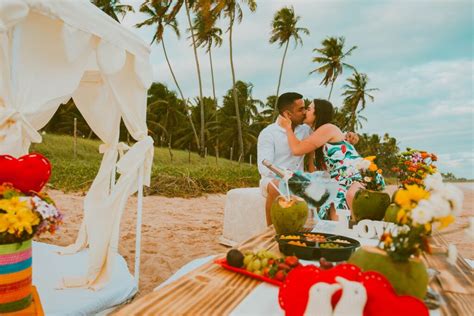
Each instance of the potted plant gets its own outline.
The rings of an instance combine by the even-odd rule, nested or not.
[[[439,173],[425,176],[421,184],[409,184],[396,192],[394,199],[396,215],[394,221],[397,225],[394,229],[386,231],[381,238],[378,247],[362,247],[352,255],[348,262],[358,265],[364,270],[373,270],[384,274],[392,284],[396,292],[400,295],[411,295],[423,299],[427,291],[428,275],[425,267],[419,256],[424,252],[430,253],[429,236],[433,230],[444,228],[454,221],[455,215],[459,214],[462,209],[463,194],[458,188],[451,184],[444,184]]]
[[[53,233],[62,222],[62,216],[49,196],[43,193],[30,192],[25,193],[4,182],[0,187],[0,303],[0,313],[14,312],[28,308],[32,301],[32,238],[46,232]]]
[[[385,212],[390,203],[390,196],[386,193],[382,191],[385,189],[385,183],[382,175],[382,171],[375,162],[376,156],[370,156],[356,162],[356,168],[358,168],[361,176],[361,182],[365,188],[357,191],[354,198],[352,206],[353,216],[356,222],[363,219],[382,220],[385,214]]]

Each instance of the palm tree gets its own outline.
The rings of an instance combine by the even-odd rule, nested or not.
[[[367,75],[363,73],[354,72],[352,76],[347,79],[349,84],[345,84],[343,87],[345,90],[342,95],[345,96],[344,103],[344,108],[350,113],[349,126],[349,131],[355,131],[356,127],[357,115],[365,108],[366,104],[366,97],[368,97],[371,101],[375,100],[373,96],[369,94],[369,92],[379,90],[376,88],[367,89],[367,84],[369,80]],[[358,108],[360,103],[360,110]]]
[[[285,59],[290,40],[293,39],[295,43],[295,49],[299,42],[302,46],[303,44],[302,40],[300,36],[300,32],[309,35],[309,29],[297,27],[297,24],[300,18],[301,17],[295,15],[293,7],[284,7],[275,13],[272,23],[272,31],[271,36],[269,41],[271,44],[278,42],[280,48],[285,44],[285,48],[281,64],[276,94],[278,97],[279,92]],[[277,100],[276,98],[274,109],[274,118],[278,112],[277,109]]]
[[[122,20],[126,14],[126,13],[130,12],[134,12],[133,6],[129,5],[124,5],[120,3],[120,0],[92,0],[91,2],[108,15],[118,22],[120,22],[118,18],[117,14],[122,16]]]
[[[216,95],[212,56],[212,46],[219,47],[222,45],[222,30],[215,25],[215,19],[211,20],[212,24],[208,28],[208,24],[206,24],[205,18],[202,13],[197,12],[194,20],[193,27],[194,31],[196,35],[196,43],[198,47],[205,47],[207,52],[209,56],[209,60],[211,72],[211,80],[212,84],[213,98],[215,106],[216,115],[214,116],[215,122],[214,126],[217,128],[215,130],[218,134],[218,119],[217,115],[218,103]],[[216,146],[219,147],[219,139],[217,138],[216,142]]]
[[[339,75],[342,74],[344,67],[352,69],[355,71],[355,67],[343,62],[344,58],[350,55],[358,46],[354,46],[344,53],[343,51],[344,47],[345,39],[344,37],[329,37],[322,41],[322,48],[316,48],[313,50],[321,54],[323,56],[317,56],[313,58],[313,62],[321,64],[323,65],[310,72],[310,74],[315,72],[325,74],[323,79],[320,84],[324,84],[326,87],[330,82],[331,86],[328,99],[329,101],[333,89],[334,83]]]
[[[238,137],[239,149],[240,150],[239,161],[243,158],[245,152],[244,148],[244,144],[242,131],[242,127],[239,108],[238,99],[238,95],[237,91],[236,82],[235,70],[233,60],[233,50],[232,46],[233,44],[232,39],[234,22],[235,24],[236,20],[239,24],[242,20],[243,16],[242,8],[238,0],[217,0],[215,12],[219,12],[220,9],[224,13],[224,17],[228,18],[229,24],[227,31],[229,35],[229,43],[230,61],[232,77],[233,91],[233,95],[236,117]],[[257,6],[255,0],[240,0],[243,4],[247,4],[251,12],[255,12]]]
[[[198,47],[205,47],[206,51],[209,55],[209,59],[211,72],[211,79],[212,83],[213,95],[217,109],[217,99],[215,89],[215,83],[213,67],[212,54],[212,47],[220,47],[222,44],[222,30],[214,24],[209,27],[208,28],[202,14],[197,13],[193,24],[193,28],[195,32],[196,38],[196,42]]]
[[[197,47],[196,42],[194,30],[191,20],[190,11],[190,0],[184,0],[185,9],[191,35],[196,67],[198,76],[199,89],[200,113],[200,144],[201,144],[199,153],[201,157],[204,157],[205,153],[204,149],[206,145],[205,144],[205,116],[202,85],[202,81],[199,62],[197,51]],[[195,2],[191,0],[192,4]]]
[[[164,54],[166,60],[171,74],[175,84],[186,107],[186,113],[192,129],[198,149],[201,148],[199,139],[193,122],[191,116],[191,112],[187,103],[187,99],[185,98],[174,73],[169,59],[167,53],[163,35],[166,26],[169,28],[176,34],[179,39],[180,33],[175,15],[171,15],[168,11],[171,7],[173,0],[163,0],[161,1],[145,1],[140,7],[140,12],[147,14],[149,18],[135,26],[139,28],[145,26],[157,25],[151,44],[161,42]]]

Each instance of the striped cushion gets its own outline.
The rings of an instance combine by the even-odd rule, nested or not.
[[[31,240],[13,244],[0,245],[0,313],[15,312],[29,307],[32,301],[32,259]]]

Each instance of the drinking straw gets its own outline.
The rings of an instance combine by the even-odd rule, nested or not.
[[[269,183],[278,191],[280,195],[284,197],[287,202],[291,201],[290,200],[288,196],[288,199],[287,196],[281,192],[277,186],[271,181]]]
[[[290,201],[290,192],[289,187],[288,180],[285,181],[287,192],[288,201]]]

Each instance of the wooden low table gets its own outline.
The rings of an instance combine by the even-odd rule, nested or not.
[[[116,315],[199,315],[203,314],[210,315],[229,315],[261,282],[237,273],[231,272],[222,268],[211,261],[188,273],[177,280],[161,288],[157,291],[148,294],[121,309]],[[439,277],[429,285],[441,295],[445,303],[440,308],[442,315],[469,315],[474,310],[473,279],[471,268],[463,259],[459,257],[455,266],[450,265],[446,260],[446,255],[440,253],[425,256],[424,260],[427,266],[440,271]],[[274,228],[268,228],[265,232],[254,237],[241,244],[238,248],[244,250],[266,249],[278,252],[278,245],[274,239]],[[433,238],[433,245],[446,249],[447,245],[442,236],[436,234]]]

